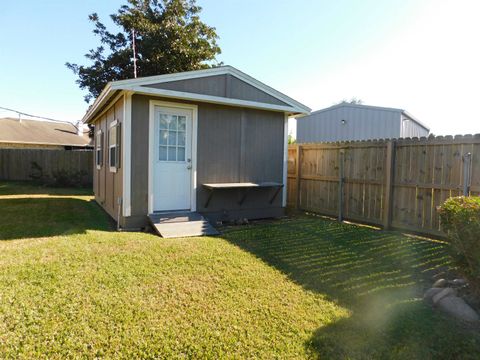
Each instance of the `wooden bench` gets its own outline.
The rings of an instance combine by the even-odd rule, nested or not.
[[[248,194],[252,189],[269,188],[275,189],[275,191],[269,202],[271,205],[284,185],[282,183],[272,182],[266,182],[258,183],[246,182],[244,183],[212,183],[202,184],[205,188],[209,190],[209,194],[204,206],[206,208],[207,208],[213,195],[215,191],[221,190],[225,190],[238,189],[244,190],[242,195],[237,204],[242,205],[246,198]]]

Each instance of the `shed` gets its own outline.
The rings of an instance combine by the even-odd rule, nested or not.
[[[297,143],[344,141],[416,137],[428,136],[430,129],[424,124],[403,109],[392,108],[345,103],[341,103],[331,107],[313,112],[309,115],[297,119]]]
[[[238,70],[229,65],[208,69],[110,82],[85,114],[83,121],[95,125],[95,137],[94,191],[96,201],[125,229],[143,228],[154,218],[170,218],[166,214],[178,213],[199,214],[212,221],[277,217],[282,215],[286,204],[287,148],[287,129],[288,117],[309,113],[309,108]]]

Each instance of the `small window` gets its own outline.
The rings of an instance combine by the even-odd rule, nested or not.
[[[185,161],[186,135],[186,116],[176,115],[160,114],[159,137],[159,153],[158,158],[160,161],[183,162]]]
[[[116,172],[120,165],[120,151],[119,153],[120,145],[120,123],[116,120],[110,124],[108,136],[109,142],[108,150],[109,152],[109,167],[111,172]]]
[[[101,130],[100,130],[96,133],[95,146],[95,154],[96,168],[100,170],[103,164],[103,134]]]

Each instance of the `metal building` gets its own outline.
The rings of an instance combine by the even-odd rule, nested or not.
[[[400,109],[344,103],[340,103],[331,107],[313,112],[308,116],[297,118],[297,143],[344,141],[395,138],[420,137],[429,135],[430,128],[422,123],[404,110]]]

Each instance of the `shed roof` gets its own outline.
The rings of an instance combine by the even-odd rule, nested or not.
[[[294,115],[304,115],[309,113],[311,109],[297,101],[259,81],[231,66],[220,66],[213,68],[169,74],[153,76],[109,82],[83,117],[83,122],[87,123],[93,120],[96,116],[115,95],[122,91],[180,99],[254,108],[283,112]],[[235,77],[281,101],[283,104],[276,104],[254,101],[243,100],[239,99],[188,92],[149,87],[148,85],[206,77],[216,76],[214,75],[230,75]]]
[[[88,131],[81,136],[77,135],[77,129],[72,123],[67,123],[48,121],[30,120],[22,119],[22,120],[11,118],[0,118],[0,143],[10,143],[27,144],[46,145],[69,146],[90,146],[91,140],[88,135]]]
[[[407,117],[422,127],[429,131],[430,131],[430,128],[405,110],[397,108],[385,107],[376,106],[360,104],[354,104],[343,102],[338,104],[322,109],[314,111],[309,115],[313,115],[315,114],[330,111],[339,108],[346,107],[364,109],[388,111],[396,112],[403,115]]]

